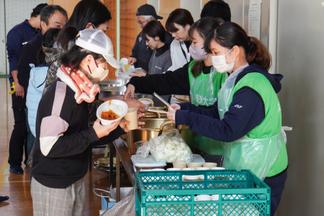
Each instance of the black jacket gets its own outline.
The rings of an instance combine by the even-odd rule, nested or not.
[[[135,91],[139,93],[151,94],[155,92],[161,95],[177,94],[182,95],[190,95],[190,87],[188,69],[190,63],[187,63],[182,67],[174,71],[170,71],[164,74],[160,74],[148,75],[144,77],[134,77],[130,80],[129,84],[135,85]],[[203,69],[203,73],[210,73],[212,67],[205,66]]]
[[[25,91],[27,90],[29,81],[30,69],[31,69],[30,64],[34,64],[36,66],[40,64],[45,64],[45,58],[42,52],[41,53],[42,45],[42,39],[43,37],[41,33],[39,33],[29,42],[23,47],[21,55],[17,66],[19,83],[24,87]]]

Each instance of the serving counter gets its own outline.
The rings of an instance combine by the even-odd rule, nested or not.
[[[122,164],[129,179],[133,187],[135,183],[135,174],[132,161],[131,160],[131,156],[127,144],[123,139],[119,138],[114,141],[113,142],[116,152],[116,201],[120,201],[120,168],[121,164]]]

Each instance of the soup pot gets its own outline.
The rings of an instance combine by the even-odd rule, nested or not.
[[[165,131],[175,128],[175,124],[171,121],[167,119],[165,114],[163,115],[157,113],[145,112],[145,116],[139,120],[142,122],[144,122],[144,124],[141,128],[127,132],[127,143],[129,147],[129,152],[130,154],[134,154],[136,150],[136,148],[135,143],[139,141],[147,142],[148,141],[152,138],[154,138],[160,135]]]
[[[100,89],[100,96],[103,97],[117,96],[122,95],[125,93],[126,89],[126,80],[122,79],[118,79],[114,80],[106,80],[99,83]]]

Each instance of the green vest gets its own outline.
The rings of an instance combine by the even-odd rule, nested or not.
[[[221,87],[222,83],[226,80],[227,74],[225,73],[217,73],[212,66],[211,72],[207,74],[201,73],[195,78],[192,73],[192,68],[196,62],[194,60],[190,62],[188,71],[190,88],[190,96],[192,104],[198,106],[210,106],[214,104],[217,100],[218,91]],[[191,147],[193,147],[203,152],[207,153],[211,155],[223,155],[223,146],[220,142],[210,138],[193,133],[192,132],[191,136],[193,140],[189,143]]]
[[[277,95],[268,79],[263,75],[257,72],[253,72],[246,75],[238,81],[235,85],[224,90],[227,83],[224,84],[224,89],[220,89],[218,100],[219,112],[221,119],[222,119],[232,101],[233,95],[239,90],[244,87],[249,87],[255,90],[261,97],[263,101],[265,109],[265,118],[261,123],[246,134],[246,136],[233,142],[224,143],[224,165],[226,168],[241,169],[249,169],[261,178],[273,176],[283,171],[288,166],[288,159],[284,136],[282,129],[282,120],[280,103]]]
[[[221,87],[222,83],[226,80],[227,74],[225,73],[217,73],[212,66],[210,73],[206,74],[202,72],[196,77],[193,76],[192,71],[192,67],[194,66],[195,62],[194,60],[189,63],[189,70],[188,70],[190,89],[190,96],[191,102],[193,105],[200,106],[210,106],[214,104],[217,100],[217,98],[218,92]]]

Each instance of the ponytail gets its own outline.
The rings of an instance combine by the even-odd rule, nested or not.
[[[203,61],[195,61],[192,67],[191,71],[193,76],[195,77],[199,76],[202,72],[205,65]]]
[[[247,51],[246,49],[246,58],[248,63],[251,64],[256,64],[266,69],[267,70],[270,68],[271,64],[271,55],[267,49],[261,42],[260,40],[254,37],[249,37],[249,46]]]

